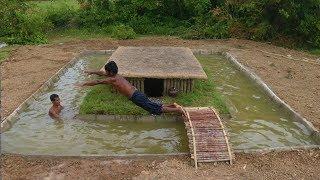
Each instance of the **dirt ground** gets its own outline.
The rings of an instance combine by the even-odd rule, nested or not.
[[[272,88],[277,95],[291,106],[319,129],[320,125],[320,58],[307,53],[274,46],[269,44],[237,39],[223,40],[201,40],[195,41],[178,39],[171,37],[149,37],[133,40],[97,40],[75,41],[37,46],[21,46],[15,49],[7,60],[1,64],[1,115],[2,119],[13,111],[20,104],[35,91],[50,77],[77,54],[83,50],[115,49],[119,46],[185,46],[200,49],[211,49],[215,52],[222,52],[229,51],[238,58],[240,62],[252,69]],[[172,159],[157,163],[155,169],[148,169],[149,161],[134,161],[138,168],[125,171],[132,166],[119,165],[120,170],[114,170],[113,166],[101,166],[102,160],[64,159],[53,160],[47,159],[31,159],[25,157],[2,155],[3,165],[2,172],[5,177],[23,177],[38,176],[43,177],[57,175],[55,169],[57,164],[66,164],[67,167],[61,165],[63,170],[61,177],[70,177],[74,175],[80,177],[113,178],[112,173],[116,174],[117,179],[126,178],[134,176],[144,179],[165,179],[177,175],[177,179],[193,177],[197,178],[248,179],[300,178],[309,179],[316,179],[320,177],[319,149],[313,152],[307,151],[283,153],[272,153],[261,156],[241,155],[237,156],[237,164],[230,168],[224,165],[214,166],[202,166],[200,171],[194,172],[187,164],[186,159]]]
[[[308,179],[313,180],[320,179],[320,168],[319,164],[320,158],[320,151],[311,150],[305,151],[280,152],[276,153],[252,155],[246,154],[237,155],[236,163],[231,166],[225,163],[209,164],[200,164],[198,171],[191,165],[188,157],[152,159],[115,159],[93,158],[39,158],[8,155],[2,155],[1,158],[2,165],[1,172],[3,179],[89,179],[183,179]]]

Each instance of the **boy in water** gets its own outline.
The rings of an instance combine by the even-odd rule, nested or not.
[[[59,119],[60,117],[61,109],[62,111],[63,107],[60,103],[60,99],[58,95],[56,94],[52,94],[51,96],[50,94],[50,99],[52,103],[52,107],[49,110],[49,116],[54,119]]]
[[[170,105],[164,105],[160,104],[150,101],[148,97],[146,95],[139,91],[132,85],[123,77],[120,75],[118,75],[118,69],[117,65],[114,61],[110,61],[104,66],[105,70],[105,72],[101,71],[84,71],[90,75],[93,74],[101,76],[106,76],[106,78],[101,80],[97,80],[88,82],[82,84],[82,86],[92,86],[100,84],[108,84],[110,85],[120,93],[125,96],[135,104],[140,107],[149,112],[152,114],[160,115],[161,113],[168,112],[173,112],[182,114],[182,107],[175,103]]]

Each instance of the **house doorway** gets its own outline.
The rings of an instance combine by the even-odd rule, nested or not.
[[[159,97],[163,96],[164,86],[164,81],[163,79],[147,78],[144,81],[144,91],[147,96],[152,97]]]

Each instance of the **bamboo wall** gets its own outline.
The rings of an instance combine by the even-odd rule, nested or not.
[[[192,79],[164,79],[164,94],[167,94],[169,89],[173,87],[175,87],[179,92],[180,93],[184,92],[185,93],[191,92],[193,88],[193,84],[194,84]]]
[[[185,93],[191,92],[193,88],[194,84],[193,79],[164,79],[164,90],[163,95],[167,95],[170,88],[175,87],[179,92],[180,93],[184,92]],[[144,92],[144,78],[127,78],[128,81],[139,90],[139,91]]]

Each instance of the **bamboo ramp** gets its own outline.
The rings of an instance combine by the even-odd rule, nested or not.
[[[219,116],[217,112],[213,108],[207,107],[190,107],[186,108],[183,108],[184,112],[184,121],[189,141],[189,146],[190,152],[196,168],[197,168],[198,163],[211,162],[226,161],[232,164],[232,160],[234,159],[234,155],[231,149],[226,132]]]

